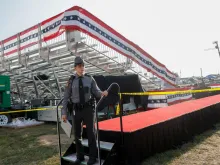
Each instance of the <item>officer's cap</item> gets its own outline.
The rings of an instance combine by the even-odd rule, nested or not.
[[[78,64],[83,64],[84,66],[84,61],[81,57],[77,56],[75,59],[75,66],[80,65]]]

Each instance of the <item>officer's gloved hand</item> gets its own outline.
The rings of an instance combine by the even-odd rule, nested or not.
[[[102,92],[102,96],[107,96],[108,94],[108,92],[106,90]]]
[[[66,123],[67,119],[67,115],[62,115],[62,121]]]

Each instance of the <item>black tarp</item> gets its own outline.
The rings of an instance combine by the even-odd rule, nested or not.
[[[130,75],[114,76],[101,76],[103,75],[97,76],[93,76],[97,83],[97,84],[101,90],[105,90],[113,83],[117,83],[120,87],[120,92],[123,93],[127,93],[142,92],[144,91],[141,85],[139,78],[139,76],[135,74]],[[148,100],[148,96],[133,96],[131,97],[134,97],[134,101],[136,105],[136,108],[138,105],[142,105],[146,110]],[[122,104],[129,103],[130,103],[130,98],[131,96],[123,96],[122,100]]]
[[[210,91],[212,92],[206,91],[208,92],[201,92],[195,93],[193,94],[193,98],[197,99],[211,96],[215,95],[220,94],[220,91]],[[211,87],[196,87],[192,90],[202,90],[205,89],[203,90],[207,89],[211,89]]]

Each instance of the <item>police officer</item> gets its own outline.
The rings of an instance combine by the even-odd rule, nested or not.
[[[93,95],[98,98],[102,96],[107,96],[108,92],[106,91],[102,92],[97,85],[93,77],[85,75],[84,72],[84,62],[82,58],[76,56],[75,61],[75,68],[76,74],[74,75],[75,77],[72,82],[69,80],[64,96],[62,112],[62,119],[65,123],[67,119],[67,107],[68,99],[71,98],[74,107],[75,115],[74,121],[75,127],[75,137],[77,157],[75,164],[80,164],[80,162],[84,160],[84,156],[82,152],[82,146],[81,142],[82,138],[82,125],[83,127],[82,121],[86,126],[88,139],[89,149],[89,161],[86,163],[89,165],[95,164],[97,160],[97,148],[96,143],[94,122],[95,118],[95,110],[93,106],[92,98],[92,94]]]

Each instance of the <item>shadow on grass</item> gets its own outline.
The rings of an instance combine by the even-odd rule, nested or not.
[[[181,146],[180,146],[175,149],[166,151],[166,152],[156,154],[156,155],[150,157],[143,162],[142,161],[142,165],[165,165],[169,164],[175,159],[176,159],[185,153],[189,151],[206,140],[208,138],[217,133],[220,134],[220,122],[213,127],[213,129],[207,131],[201,134],[194,137],[193,140],[186,143]]]

